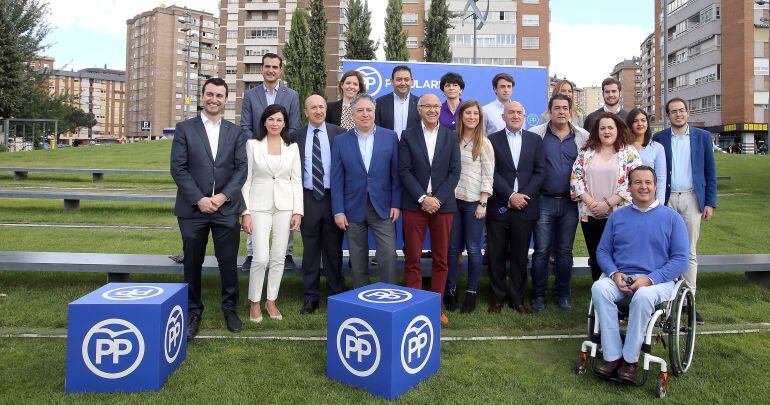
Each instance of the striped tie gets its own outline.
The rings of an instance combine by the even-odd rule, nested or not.
[[[319,135],[320,129],[317,128],[313,130],[314,135],[313,140],[312,159],[313,195],[316,200],[320,201],[323,197],[325,193],[324,182],[323,183],[324,172]]]

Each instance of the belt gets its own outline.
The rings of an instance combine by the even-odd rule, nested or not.
[[[678,191],[671,191],[672,194],[683,194],[694,193],[694,189],[688,189],[690,190]]]
[[[314,190],[315,189],[303,187],[304,190],[309,192],[313,192]],[[331,189],[329,188],[324,188],[325,192],[330,192]]]
[[[543,194],[543,196],[551,198],[558,199],[570,198],[570,194],[561,194],[551,195]]]

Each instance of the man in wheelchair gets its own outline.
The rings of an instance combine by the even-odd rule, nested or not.
[[[689,257],[689,243],[685,223],[678,213],[655,200],[656,178],[654,170],[648,166],[639,166],[629,173],[632,205],[619,209],[609,217],[597,251],[598,262],[605,276],[596,281],[591,288],[593,303],[600,327],[602,351],[605,362],[594,369],[597,374],[629,383],[634,383],[638,361],[646,329],[656,305],[669,300],[675,286],[675,280],[687,270]],[[631,296],[625,342],[621,341],[617,302]]]

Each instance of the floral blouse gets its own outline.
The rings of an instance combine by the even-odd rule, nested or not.
[[[570,190],[571,198],[578,202],[578,211],[580,220],[584,222],[588,221],[588,217],[589,209],[579,196],[587,192],[586,181],[586,169],[596,153],[596,149],[580,150],[572,169],[570,184]],[[618,183],[616,187],[616,192],[622,199],[618,207],[626,205],[631,201],[631,197],[629,189],[628,176],[629,172],[634,168],[642,165],[641,159],[639,153],[633,146],[628,145],[618,151]]]

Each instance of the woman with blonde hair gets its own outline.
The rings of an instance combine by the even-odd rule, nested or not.
[[[482,270],[481,237],[485,221],[487,201],[492,194],[494,167],[494,150],[484,131],[482,106],[475,100],[468,100],[460,105],[458,112],[457,133],[461,155],[461,176],[455,191],[457,206],[452,225],[448,255],[448,275],[444,299],[446,310],[455,311],[457,306],[456,281],[460,254],[465,247],[468,254],[468,282],[464,301],[460,313],[470,313],[475,309],[477,284]]]
[[[560,94],[564,95],[570,98],[571,101],[570,106],[570,122],[573,126],[582,127],[583,125],[583,117],[578,108],[574,98],[575,88],[574,84],[570,81],[565,79],[561,79],[553,87],[551,97]],[[544,123],[550,120],[550,113],[547,111],[540,115],[540,124]],[[585,128],[586,130],[590,130],[590,128]]]

